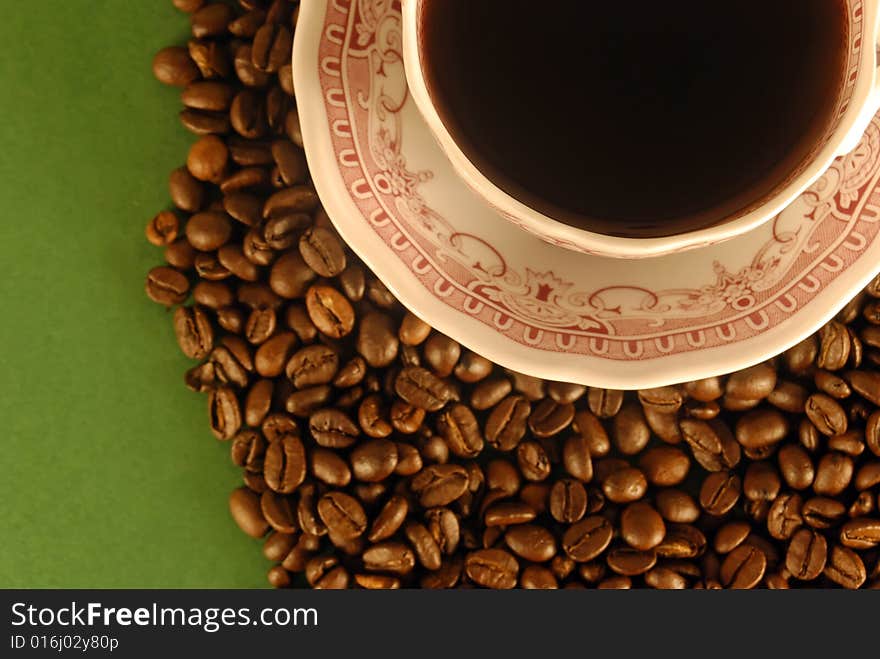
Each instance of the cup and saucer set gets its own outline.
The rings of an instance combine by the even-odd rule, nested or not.
[[[615,389],[640,389],[727,373],[764,361],[801,341],[827,322],[880,272],[880,124],[877,64],[877,0],[844,0],[848,24],[843,85],[827,132],[817,138],[809,163],[756,206],[727,222],[674,236],[647,238],[605,236],[561,223],[514,198],[481,173],[455,141],[434,104],[423,72],[419,17],[423,0],[302,0],[293,53],[294,81],[305,148],[315,187],[339,234],[405,306],[438,330],[501,365],[536,377]]]

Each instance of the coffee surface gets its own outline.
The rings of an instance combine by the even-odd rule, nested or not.
[[[735,214],[774,191],[808,156],[813,145],[825,132],[841,88],[848,28],[845,4],[839,0],[739,0],[732,2],[630,0],[617,3],[511,0],[425,0],[422,14],[425,66],[430,92],[458,143],[474,163],[514,197],[572,225],[612,235],[651,237],[698,229]]]

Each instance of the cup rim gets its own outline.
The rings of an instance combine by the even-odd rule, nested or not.
[[[792,180],[771,194],[764,203],[738,217],[704,228],[663,237],[641,238],[618,237],[574,227],[532,208],[503,190],[477,167],[458,144],[432,101],[425,76],[419,40],[419,10],[424,0],[401,0],[404,66],[410,93],[427,125],[460,178],[480,197],[507,219],[548,242],[586,253],[622,259],[646,258],[714,245],[754,229],[776,216],[789,205],[828,169],[853,131],[866,108],[875,79],[876,52],[874,47],[860,47],[856,77],[848,104],[837,125],[824,145]],[[877,7],[879,0],[843,0],[848,3],[860,2],[862,6],[862,43],[873,44],[877,37]]]

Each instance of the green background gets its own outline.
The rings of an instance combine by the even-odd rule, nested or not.
[[[240,481],[239,471],[229,463],[228,445],[218,443],[209,432],[205,399],[185,389],[182,376],[189,363],[177,349],[168,312],[144,297],[144,273],[162,260],[161,251],[147,244],[142,233],[149,218],[168,204],[167,175],[184,161],[191,138],[178,122],[179,90],[163,87],[151,77],[153,52],[172,43],[186,43],[189,23],[167,0],[52,0],[2,3],[0,77],[0,275],[0,417],[3,423],[0,483],[0,587],[261,587],[268,567],[258,544],[234,526],[227,512],[227,495]]]

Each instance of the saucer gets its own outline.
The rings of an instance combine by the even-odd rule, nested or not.
[[[408,94],[402,55],[400,6],[396,0],[311,0],[301,4],[293,55],[294,80],[307,158],[318,194],[340,235],[407,308],[440,331],[503,366],[537,377],[616,389],[645,388],[726,373],[758,363],[790,347],[818,329],[880,271],[880,115],[874,118],[854,152],[836,160],[820,179],[773,220],[729,241],[667,256],[629,261],[583,254],[545,242],[515,226],[488,207],[456,176]]]

